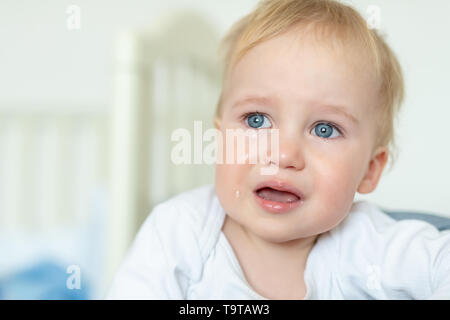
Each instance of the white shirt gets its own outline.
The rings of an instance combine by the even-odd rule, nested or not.
[[[304,299],[450,299],[450,231],[439,232],[433,225],[419,220],[394,220],[368,201],[356,201],[347,217],[335,228],[320,235],[308,257],[304,276],[307,293]],[[226,215],[217,198],[214,185],[207,185],[181,194],[156,206],[143,224],[116,276],[106,298],[113,299],[268,299],[255,292],[247,282],[234,252],[226,237],[221,230]]]

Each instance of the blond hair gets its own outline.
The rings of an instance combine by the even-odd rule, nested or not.
[[[398,154],[394,133],[394,122],[404,98],[404,82],[401,67],[395,55],[383,38],[376,30],[368,27],[367,23],[359,13],[351,7],[334,0],[262,0],[258,5],[255,10],[237,21],[230,29],[223,39],[219,49],[222,61],[222,92],[217,105],[216,116],[220,118],[223,100],[224,90],[229,74],[233,67],[249,50],[262,42],[270,39],[297,26],[305,27],[312,27],[316,34],[320,34],[330,44],[334,44],[336,40],[342,45],[350,42],[359,44],[366,54],[380,83],[379,92],[380,102],[377,122],[378,132],[375,147],[387,146],[392,167]]]

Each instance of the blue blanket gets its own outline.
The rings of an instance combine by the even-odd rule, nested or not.
[[[66,269],[56,262],[51,260],[43,260],[22,270],[0,279],[0,299],[5,300],[59,300],[82,300],[89,299],[89,292],[86,281],[83,277],[80,277],[80,284],[74,286],[70,284],[72,273],[66,273]]]

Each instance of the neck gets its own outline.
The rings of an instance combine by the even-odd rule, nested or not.
[[[227,215],[223,227],[224,232],[229,238],[233,238],[233,241],[236,246],[245,246],[252,254],[253,258],[258,258],[266,264],[268,268],[282,266],[280,270],[284,269],[299,270],[304,270],[308,256],[318,238],[318,235],[314,235],[309,237],[296,239],[284,242],[272,242],[253,234]]]
[[[271,299],[303,299],[306,293],[306,287],[304,281],[304,273],[308,257],[318,237],[317,235],[311,237],[292,240],[285,242],[277,243],[265,240],[252,234],[227,215],[222,228],[238,259],[245,276],[248,282],[259,294]]]

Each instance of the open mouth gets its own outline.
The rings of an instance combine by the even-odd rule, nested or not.
[[[287,184],[274,181],[270,181],[258,185],[255,189],[254,192],[257,202],[263,209],[272,213],[281,213],[286,212],[298,207],[303,201],[303,197],[299,190]]]
[[[256,191],[257,195],[263,199],[275,202],[291,203],[300,200],[299,196],[291,192],[287,191],[282,191],[269,187],[264,187],[257,190]]]

